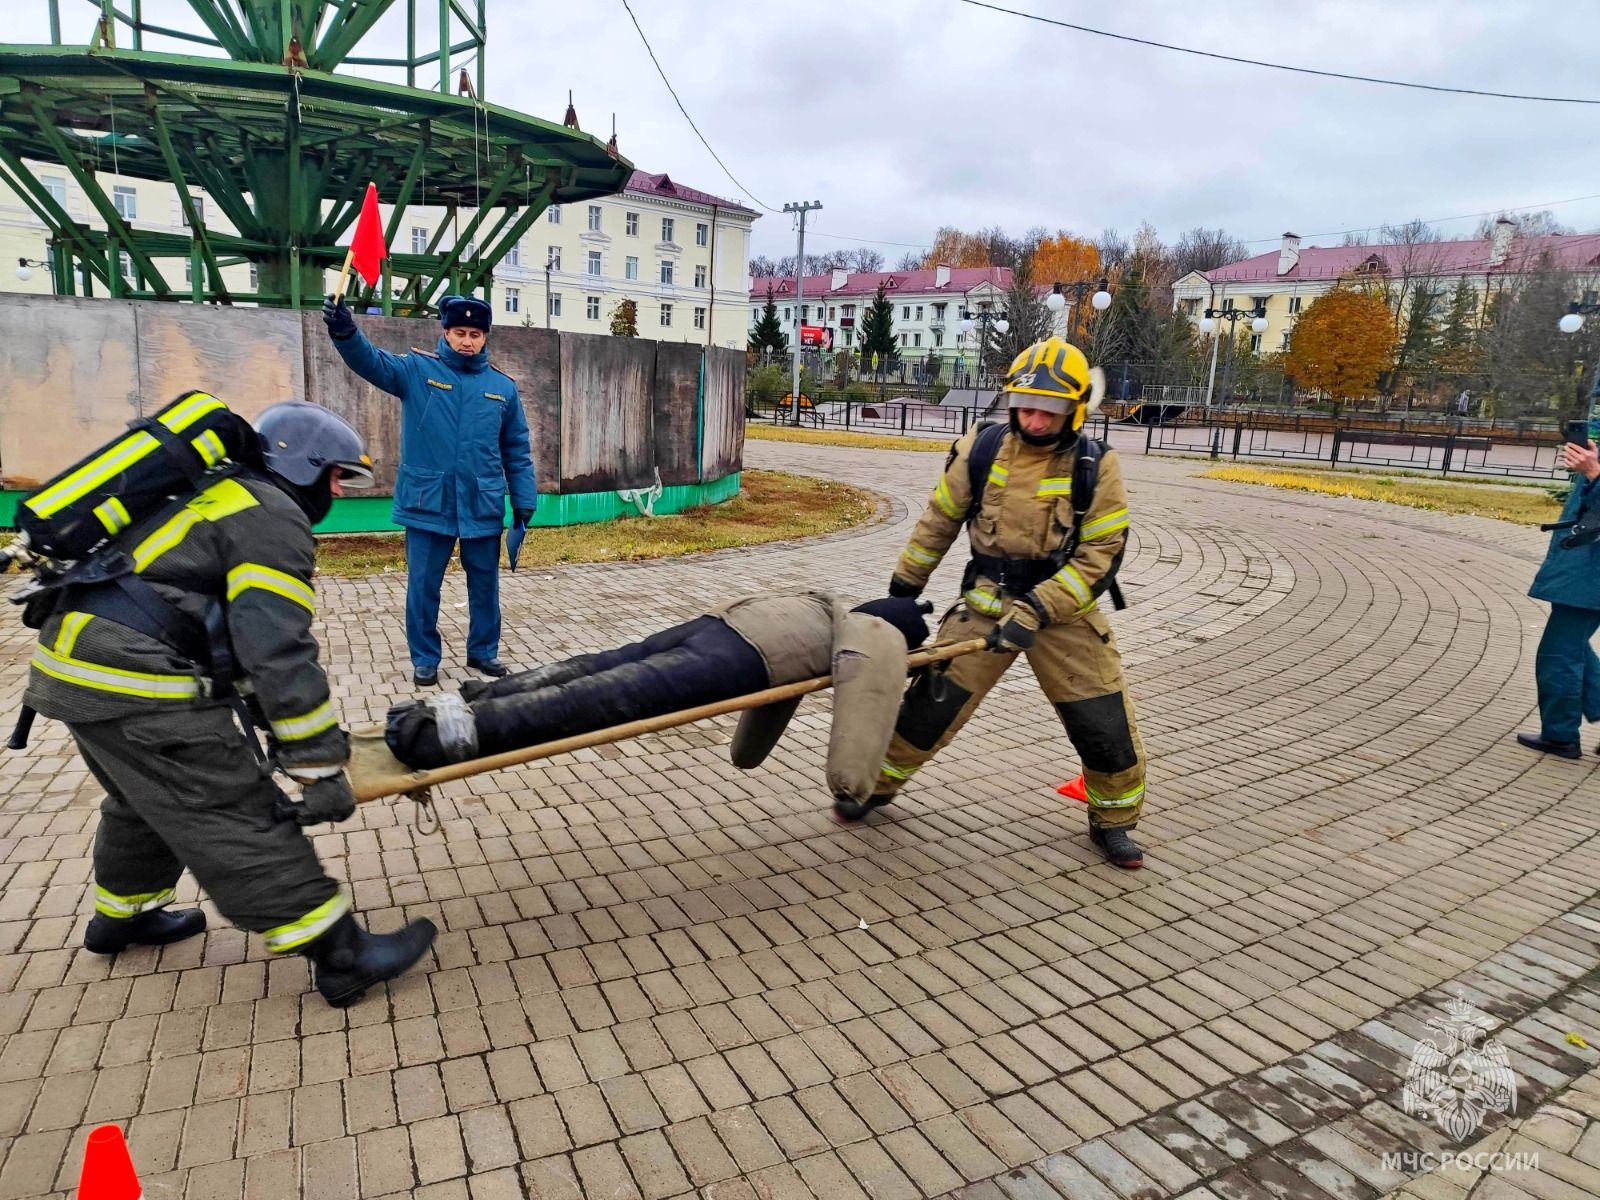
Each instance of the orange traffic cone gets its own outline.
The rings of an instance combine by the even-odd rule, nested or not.
[[[78,1189],[78,1200],[141,1200],[143,1194],[122,1129],[113,1123],[94,1128],[88,1135]]]
[[[1086,804],[1088,803],[1085,778],[1081,775],[1061,785],[1056,789],[1059,794]]]

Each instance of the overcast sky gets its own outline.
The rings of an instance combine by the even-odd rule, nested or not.
[[[1493,100],[1314,78],[1121,43],[941,0],[633,0],[634,10],[690,114],[735,175],[765,204],[820,199],[807,249],[856,245],[854,239],[925,246],[938,225],[1066,228],[1091,235],[1110,225],[1129,233],[1147,219],[1169,240],[1193,225],[1221,226],[1245,240],[1271,239],[1290,228],[1318,244],[1338,244],[1340,230],[1546,203],[1600,192],[1600,106]],[[1199,5],[1165,0],[1009,0],[1008,6],[1147,38],[1296,65],[1491,90],[1599,98],[1600,4],[1503,0],[1310,0]],[[658,77],[619,0],[489,0],[488,100],[560,121],[570,87],[584,129],[606,137],[615,111],[621,148],[637,165],[710,192],[747,201],[696,139]],[[20,22],[7,4],[8,40],[47,41],[44,0],[15,0]],[[792,218],[770,213],[755,224],[754,253],[793,252]],[[1600,229],[1600,197],[1553,207],[1558,219],[1583,231]],[[85,43],[96,9],[62,0],[68,42]],[[146,19],[194,27],[183,0],[145,0]],[[1440,226],[1448,235],[1470,236],[1475,218]],[[404,35],[398,4],[383,40]],[[907,247],[876,243],[892,265]]]

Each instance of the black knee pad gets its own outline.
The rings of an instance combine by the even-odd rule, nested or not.
[[[950,680],[945,672],[930,669],[924,672],[909,688],[902,702],[894,731],[914,748],[924,752],[931,751],[949,728],[973,693]]]
[[[1121,691],[1086,700],[1059,702],[1056,706],[1068,736],[1086,769],[1106,774],[1113,774],[1134,767],[1138,761]]]

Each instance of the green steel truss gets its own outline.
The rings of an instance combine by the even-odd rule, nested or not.
[[[391,252],[383,287],[351,290],[358,303],[382,302],[386,311],[426,313],[448,292],[487,291],[493,268],[549,204],[581,201],[621,191],[632,165],[589,134],[483,102],[484,1],[438,0],[438,49],[417,54],[417,0],[408,0],[408,50],[406,59],[359,58],[350,53],[397,0],[187,0],[212,34],[207,37],[145,22],[141,0],[125,13],[110,0],[87,0],[101,14],[87,50],[61,46],[57,0],[51,0],[53,46],[0,45],[0,180],[15,190],[50,230],[51,269],[57,292],[144,298],[305,306],[320,302],[324,269],[338,267],[369,180],[393,208],[386,231]],[[106,173],[174,183],[190,232],[156,232],[124,220],[100,179]],[[52,163],[71,174],[107,228],[73,220],[37,177],[32,162]],[[397,242],[409,205],[441,206],[447,215],[423,253]],[[405,68],[408,80],[437,62],[439,91],[332,73],[341,64]],[[225,50],[227,58],[147,52],[142,47],[147,33],[180,38]],[[227,290],[221,268],[246,262],[257,266],[255,291]],[[459,74],[460,94],[451,94],[450,73],[462,52],[475,52],[478,85]],[[237,232],[208,227],[205,220],[220,210]],[[190,200],[202,190],[212,206],[202,214]],[[442,249],[443,234],[459,224],[453,249]]]

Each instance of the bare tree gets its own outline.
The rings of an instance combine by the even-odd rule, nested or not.
[[[794,255],[786,255],[776,260],[774,274],[781,277],[792,277],[795,272],[796,259]]]
[[[1130,253],[1129,242],[1114,228],[1106,228],[1093,242],[1100,257],[1103,268],[1110,272],[1121,266]]]
[[[925,256],[922,252],[910,251],[901,256],[896,265],[895,270],[902,272],[923,269]]]
[[[1405,370],[1425,365],[1431,358],[1438,335],[1442,304],[1449,283],[1441,277],[1444,260],[1440,234],[1423,220],[1416,219],[1397,225],[1386,225],[1381,228],[1380,274],[1372,277],[1376,291],[1391,311],[1395,338],[1395,361],[1386,390],[1390,395]]]
[[[850,269],[859,272],[877,272],[883,269],[885,259],[883,254],[873,249],[866,247],[859,247],[849,252],[848,256]]]
[[[1571,234],[1575,232],[1572,228],[1561,223],[1549,209],[1530,212],[1524,212],[1510,218],[1516,222],[1518,236],[1542,236]],[[1495,223],[1509,215],[1502,212],[1495,217],[1481,219],[1472,236],[1476,240],[1486,240],[1492,237]]]
[[[1249,252],[1245,244],[1222,229],[1195,227],[1184,233],[1172,249],[1173,269],[1179,278],[1193,271],[1208,271],[1247,257]]]
[[[779,274],[777,262],[764,254],[750,259],[748,265],[748,272],[752,277],[761,278],[769,278]]]
[[[806,259],[806,274],[825,274],[836,268],[849,268],[849,251],[838,249],[817,254],[807,254]]]

